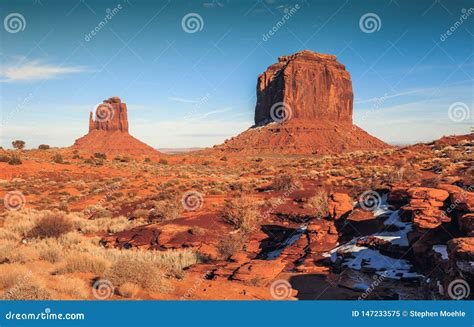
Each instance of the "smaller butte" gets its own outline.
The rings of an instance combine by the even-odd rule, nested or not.
[[[123,103],[119,97],[111,97],[100,104],[97,108],[95,114],[95,120],[92,112],[90,112],[89,123],[89,132],[84,136],[76,140],[74,144],[71,148],[74,150],[78,150],[90,152],[98,152],[110,154],[145,155],[151,156],[161,154],[158,151],[129,134],[129,128],[127,108],[126,103]]]

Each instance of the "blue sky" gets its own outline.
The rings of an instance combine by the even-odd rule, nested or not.
[[[0,133],[0,145],[9,147],[12,139],[24,139],[31,148],[45,142],[53,146],[68,146],[88,131],[88,115],[102,99],[118,95],[129,107],[130,133],[154,147],[204,147],[219,143],[251,126],[253,122],[257,76],[281,56],[305,49],[336,55],[351,73],[355,97],[354,122],[372,134],[390,143],[410,143],[430,140],[449,134],[465,134],[473,124],[474,58],[474,13],[468,9],[474,6],[472,1],[397,0],[357,1],[281,1],[277,0],[253,1],[151,1],[125,0],[107,1],[77,0],[71,1],[26,0],[1,2],[0,11],[4,24],[0,32],[1,41],[0,82],[2,123]],[[183,17],[190,13],[198,14],[202,20],[196,33],[187,33],[182,25]],[[379,20],[374,31],[360,26],[361,16],[376,14]],[[267,39],[262,38],[292,9],[293,14]],[[6,25],[8,14],[21,14],[20,27]],[[115,15],[104,24],[106,11],[115,9]],[[454,105],[457,117],[450,119],[449,108]],[[455,30],[448,37],[441,37],[450,27]],[[97,34],[89,34],[97,27]]]

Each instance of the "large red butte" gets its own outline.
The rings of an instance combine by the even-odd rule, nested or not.
[[[351,77],[344,65],[340,64],[333,55],[320,54],[307,50],[287,56],[279,57],[278,62],[268,67],[266,71],[258,77],[257,86],[257,101],[255,109],[255,125],[239,135],[228,140],[224,144],[215,146],[215,149],[226,152],[234,152],[252,154],[272,154],[276,153],[299,154],[329,154],[360,150],[377,150],[389,147],[386,143],[370,135],[358,127],[352,124],[353,96]]]

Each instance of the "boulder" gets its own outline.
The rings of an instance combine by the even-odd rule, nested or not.
[[[474,213],[468,213],[470,214],[465,214],[460,217],[459,218],[459,226],[462,232],[466,234],[468,236],[474,237]]]
[[[408,189],[408,194],[412,199],[433,200],[440,202],[444,202],[449,196],[449,193],[445,190],[433,188],[421,187],[413,187]]]
[[[328,203],[330,213],[335,220],[339,219],[344,215],[348,213],[353,209],[353,205],[354,201],[352,199],[348,194],[342,193],[335,193],[330,195]]]

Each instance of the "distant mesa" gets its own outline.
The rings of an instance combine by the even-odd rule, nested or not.
[[[127,107],[126,103],[123,103],[119,97],[111,97],[97,106],[94,119],[92,111],[90,112],[89,121],[89,132],[84,136],[76,140],[74,144],[71,148],[77,150],[81,150],[91,152],[98,152],[119,154],[140,155],[156,155],[161,153],[151,147],[135,138],[129,134],[129,128]]]
[[[257,101],[255,109],[255,125],[239,135],[214,148],[221,151],[255,154],[265,153],[312,154],[329,154],[360,150],[376,150],[390,147],[385,143],[370,135],[352,123],[353,102],[353,94],[351,78],[344,65],[338,62],[335,56],[305,50],[291,55],[279,57],[278,62],[268,67],[266,71],[258,77],[257,86]]]

